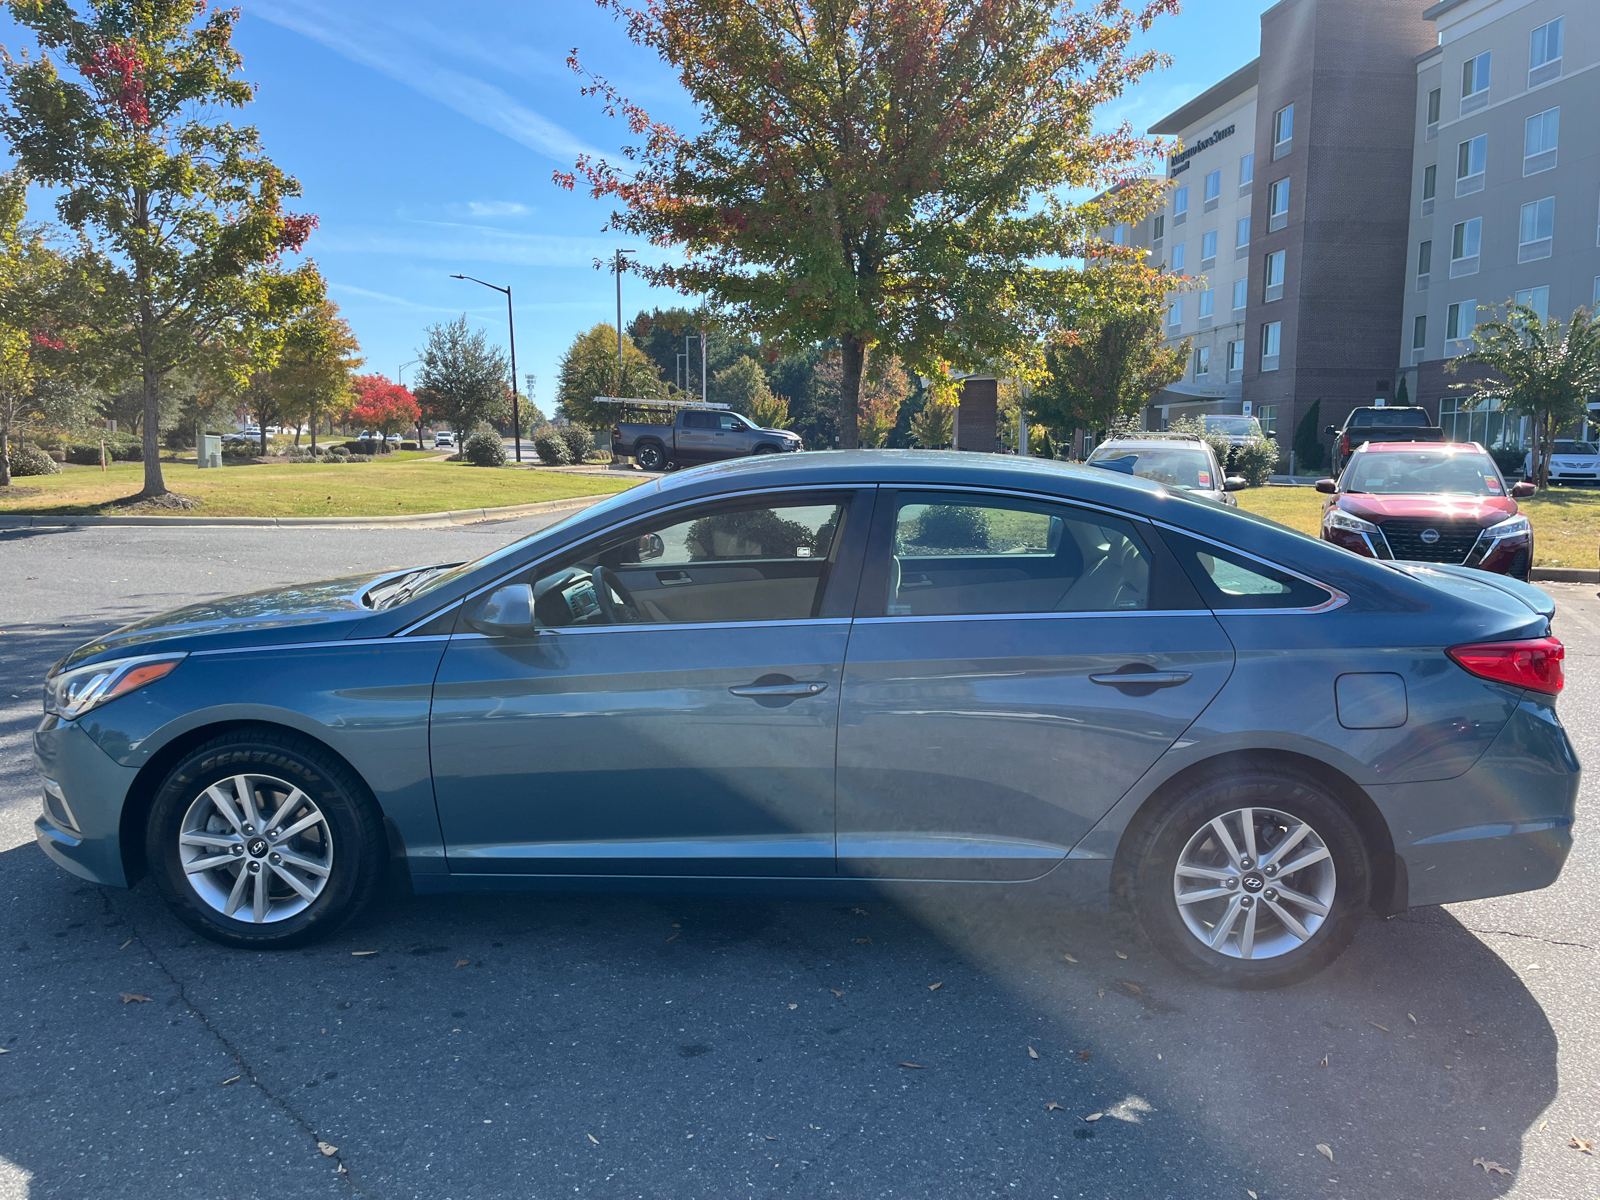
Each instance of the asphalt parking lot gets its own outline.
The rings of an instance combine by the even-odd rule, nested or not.
[[[1307,984],[1263,995],[1197,987],[1112,921],[965,901],[916,906],[622,897],[397,898],[326,944],[280,955],[229,951],[195,939],[164,912],[148,885],[126,892],[86,885],[51,865],[32,843],[39,794],[28,748],[44,669],[69,648],[111,627],[192,599],[369,568],[472,556],[538,527],[529,521],[446,529],[67,529],[0,532],[0,1105],[0,1196],[743,1197],[1302,1197],[1590,1200],[1600,1196],[1600,1161],[1569,1144],[1600,1139],[1600,872],[1594,783],[1584,784],[1577,846],[1558,885],[1542,892],[1370,920],[1341,961]],[[1600,762],[1600,602],[1592,586],[1553,584],[1569,677],[1560,709],[1584,762]]]

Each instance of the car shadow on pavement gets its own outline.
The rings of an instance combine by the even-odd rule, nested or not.
[[[1523,1137],[1556,1094],[1556,1039],[1539,1005],[1497,955],[1440,909],[1365,924],[1350,952],[1317,978],[1287,990],[1251,993],[1209,989],[1169,966],[1117,919],[976,902],[963,892],[940,904],[627,897],[394,897],[332,940],[290,953],[233,952],[194,938],[164,911],[148,883],[128,893],[81,884],[25,845],[0,855],[1,1046],[0,1167],[30,1173],[35,1194],[256,1194],[250,1172],[271,1167],[276,1190],[391,1196],[736,1195],[1123,1197],[1442,1197],[1498,1195],[1513,1185]]]

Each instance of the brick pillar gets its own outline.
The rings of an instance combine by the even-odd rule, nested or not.
[[[959,407],[958,448],[963,451],[994,452],[998,449],[996,434],[997,418],[997,379],[971,376],[961,382]]]

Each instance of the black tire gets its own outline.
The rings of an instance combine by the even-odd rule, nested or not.
[[[1368,906],[1371,874],[1368,854],[1360,831],[1344,806],[1315,782],[1286,770],[1247,770],[1214,774],[1192,782],[1185,790],[1162,803],[1133,830],[1124,858],[1124,887],[1134,913],[1149,940],[1177,965],[1214,985],[1244,989],[1278,988],[1304,980],[1333,962],[1351,942]],[[1328,850],[1337,882],[1329,910],[1309,939],[1274,957],[1247,959],[1209,948],[1186,924],[1175,895],[1175,875],[1183,849],[1214,819],[1241,809],[1272,809],[1307,823]]]
[[[769,445],[763,445],[756,448],[753,453],[757,456],[777,454],[778,450],[777,447]]]
[[[146,825],[146,854],[156,886],[175,915],[193,931],[213,941],[238,948],[277,949],[299,946],[332,933],[354,918],[373,899],[387,871],[387,843],[380,813],[367,787],[355,773],[310,740],[287,731],[256,729],[227,733],[199,746],[173,768],[157,793]],[[244,774],[267,776],[294,785],[321,810],[331,836],[331,865],[320,893],[301,912],[262,924],[225,915],[203,900],[180,860],[179,834],[190,807],[212,785]]]
[[[646,443],[636,448],[635,457],[638,464],[642,469],[656,471],[665,469],[667,464],[663,448],[659,444],[651,443]]]

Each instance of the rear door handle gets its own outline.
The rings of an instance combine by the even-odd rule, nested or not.
[[[823,682],[792,682],[778,684],[737,686],[729,689],[730,693],[736,696],[756,698],[769,697],[803,697],[817,695],[824,691],[828,685]]]
[[[1089,675],[1090,681],[1096,684],[1122,688],[1152,689],[1179,686],[1189,681],[1192,677],[1191,673],[1174,671],[1112,673]]]
[[[691,583],[692,579],[688,573],[683,571],[676,571],[672,572],[657,572],[657,580],[663,586],[671,586]]]

